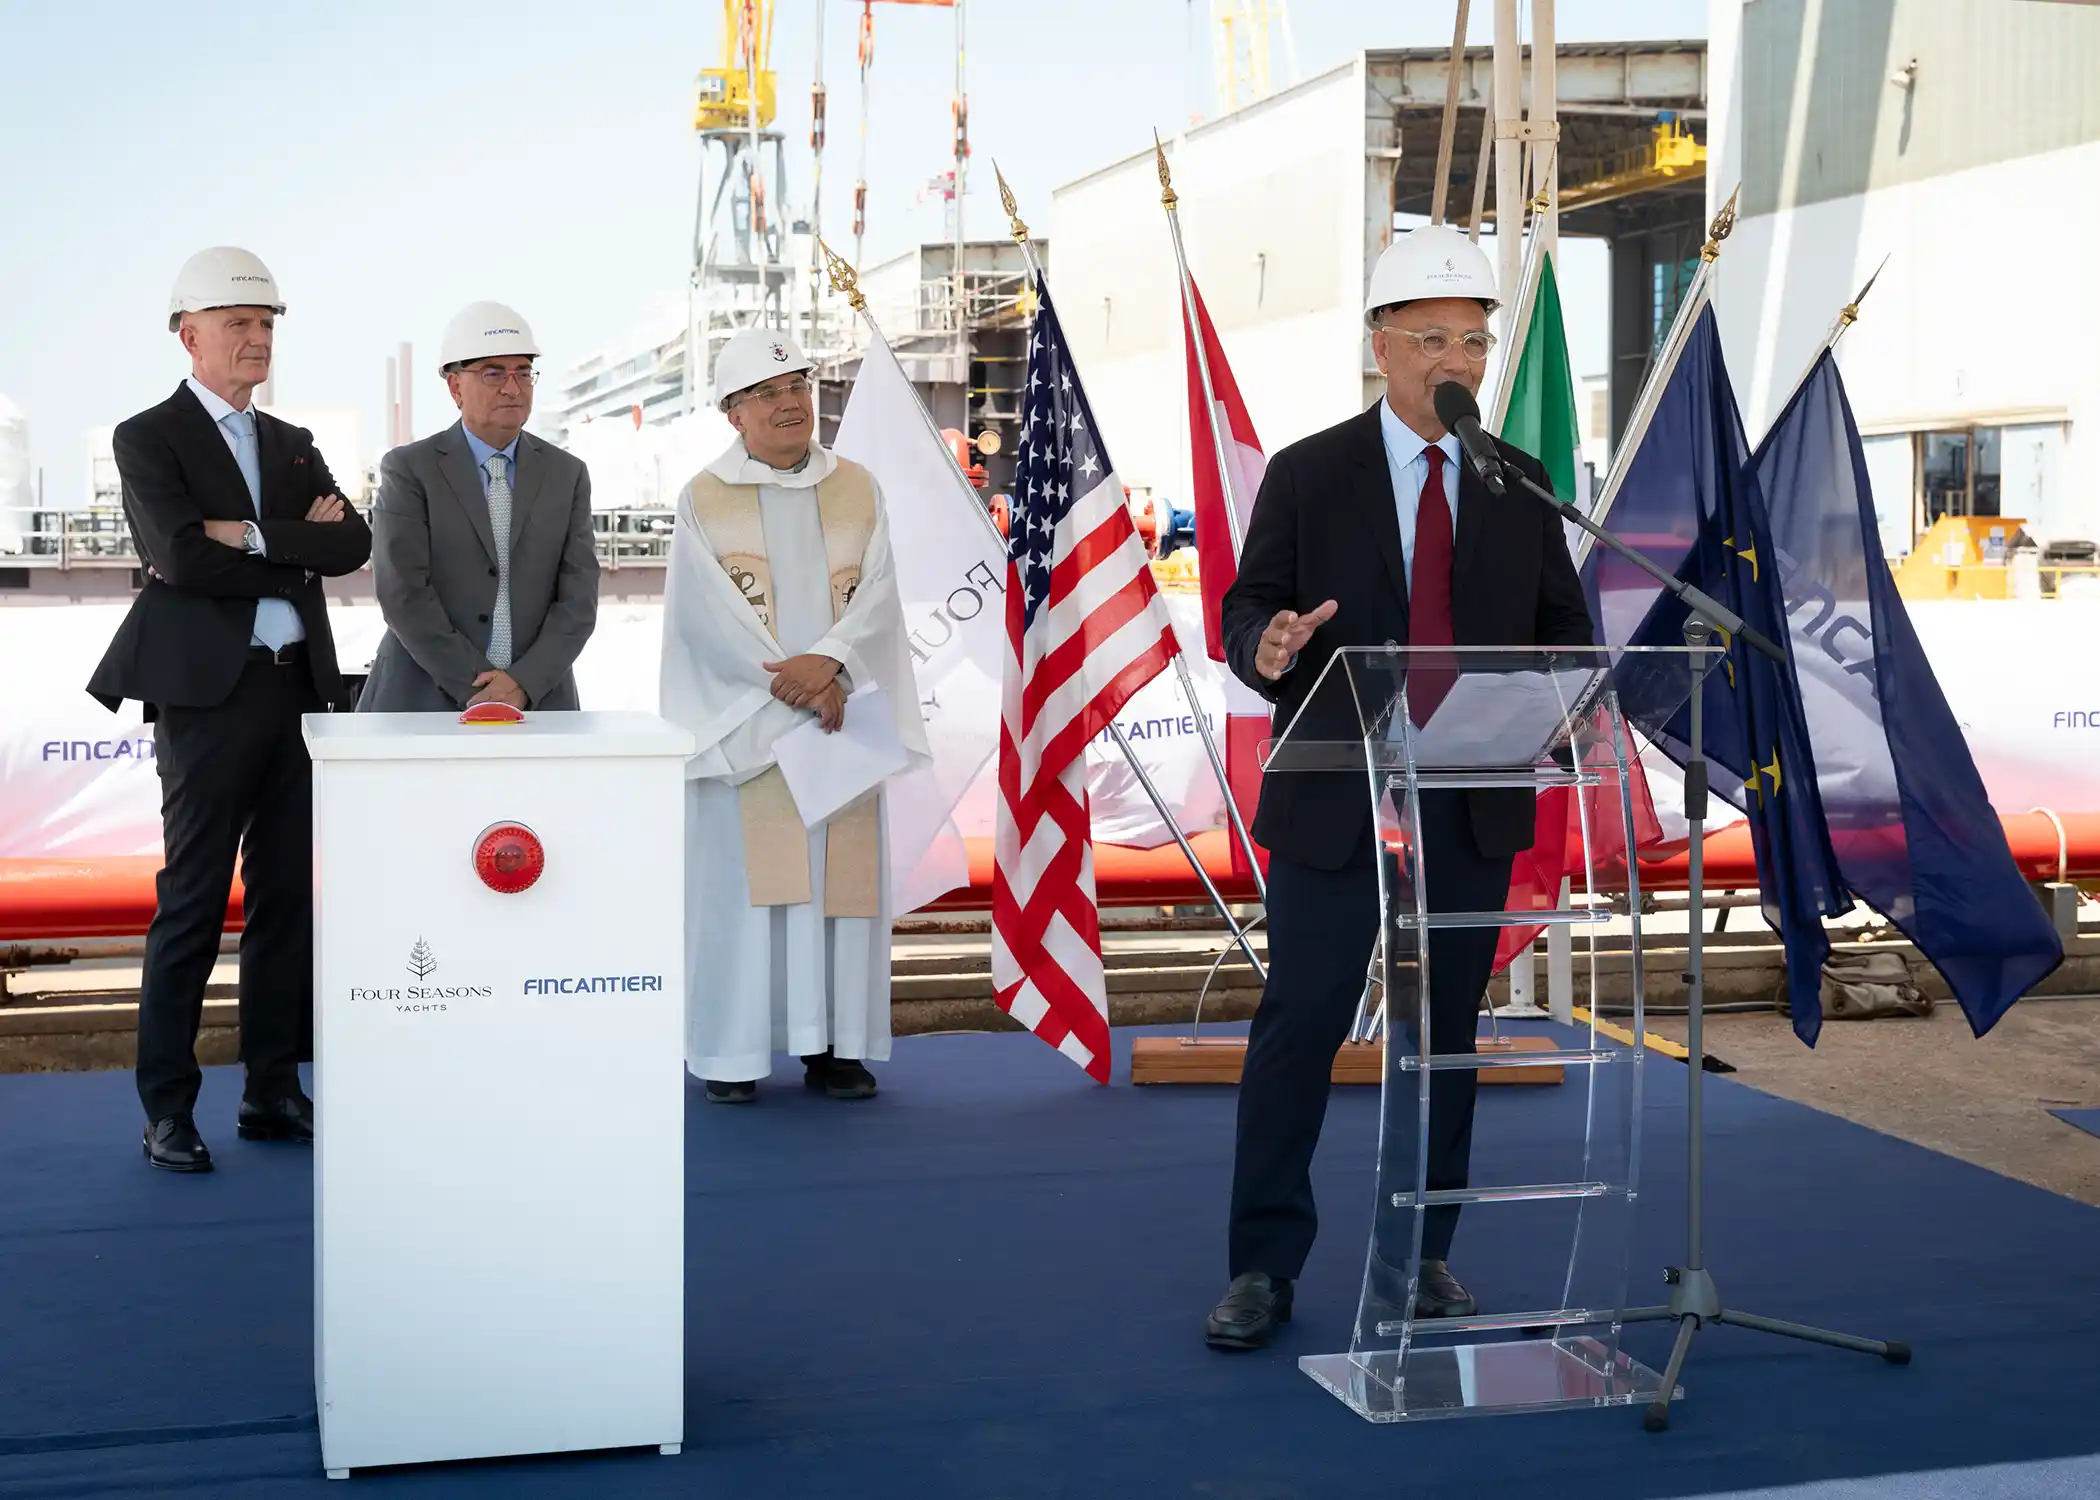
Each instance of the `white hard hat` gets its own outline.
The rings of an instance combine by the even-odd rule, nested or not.
[[[262,306],[279,315],[286,312],[273,277],[261,260],[249,251],[237,247],[221,246],[205,249],[191,256],[178,271],[169,300],[169,330],[175,332],[184,313],[233,306]]]
[[[1497,299],[1492,266],[1486,254],[1462,232],[1446,225],[1426,225],[1401,236],[1384,250],[1372,271],[1365,306],[1367,318],[1383,307],[1416,300],[1447,297],[1478,299],[1492,312]]]
[[[793,338],[785,332],[755,327],[737,331],[724,343],[716,357],[713,379],[713,398],[718,409],[730,396],[779,375],[811,370],[814,366]]]
[[[447,325],[440,347],[440,371],[481,359],[510,355],[539,356],[540,351],[525,320],[510,307],[491,301],[478,301],[465,306]]]

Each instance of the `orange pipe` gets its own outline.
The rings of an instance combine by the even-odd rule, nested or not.
[[[0,860],[0,941],[129,937],[143,934],[153,914],[159,857],[142,856],[88,860]],[[1172,842],[1150,850],[1105,844],[1095,845],[1096,892],[1102,906],[1206,905],[1209,898]],[[2025,879],[2041,881],[2058,879],[2058,839],[2055,825],[2042,813],[2001,815],[2010,850]],[[1711,889],[1753,889],[1757,877],[1747,825],[1736,824],[1706,837],[1704,879]],[[2066,877],[2074,881],[2100,880],[2100,812],[2060,813],[2068,846]],[[1250,903],[1258,900],[1251,879],[1235,874],[1227,835],[1215,830],[1195,834],[1191,840],[1208,873],[1229,902]],[[970,884],[930,904],[936,912],[984,911],[991,903],[993,847],[990,839],[968,839]],[[1683,890],[1687,883],[1688,861],[1682,848],[1640,863],[1643,890]],[[242,889],[236,877],[228,902],[226,931],[240,930]],[[1603,886],[1624,885],[1604,871]]]

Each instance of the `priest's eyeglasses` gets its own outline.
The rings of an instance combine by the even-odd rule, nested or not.
[[[1496,342],[1495,335],[1484,331],[1472,331],[1456,336],[1446,329],[1434,327],[1417,332],[1385,323],[1382,328],[1389,334],[1409,339],[1424,358],[1433,361],[1442,359],[1456,343],[1470,362],[1480,365],[1486,361]]]
[[[753,387],[740,395],[735,404],[754,401],[770,406],[807,395],[812,390],[812,384],[806,376],[796,375],[776,384]]]

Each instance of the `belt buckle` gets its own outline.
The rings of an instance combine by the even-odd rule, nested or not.
[[[279,666],[287,666],[294,663],[295,643],[287,643],[272,650],[271,659],[273,664]]]

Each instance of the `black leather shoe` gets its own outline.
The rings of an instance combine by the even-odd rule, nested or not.
[[[1423,1260],[1417,1284],[1415,1311],[1417,1318],[1428,1319],[1470,1317],[1478,1310],[1475,1299],[1450,1272],[1446,1262],[1441,1260]]]
[[[728,1104],[748,1104],[756,1101],[756,1081],[722,1081],[708,1080],[705,1084],[705,1094],[709,1102]]]
[[[176,1172],[208,1172],[214,1170],[211,1154],[198,1133],[190,1114],[177,1114],[151,1122],[145,1130],[143,1145],[144,1156],[153,1167]]]
[[[873,1098],[879,1090],[873,1074],[858,1060],[836,1058],[828,1055],[806,1061],[805,1086],[815,1089],[822,1089],[830,1098],[844,1100]]]
[[[1211,1347],[1226,1350],[1248,1350],[1266,1346],[1278,1325],[1291,1321],[1294,1283],[1287,1279],[1274,1279],[1262,1272],[1247,1272],[1233,1278],[1223,1298],[1211,1312],[1206,1323],[1206,1341]]]
[[[314,1137],[314,1115],[312,1102],[302,1093],[297,1092],[263,1104],[243,1100],[237,1120],[237,1133],[241,1139],[255,1141],[275,1141],[312,1145]]]

